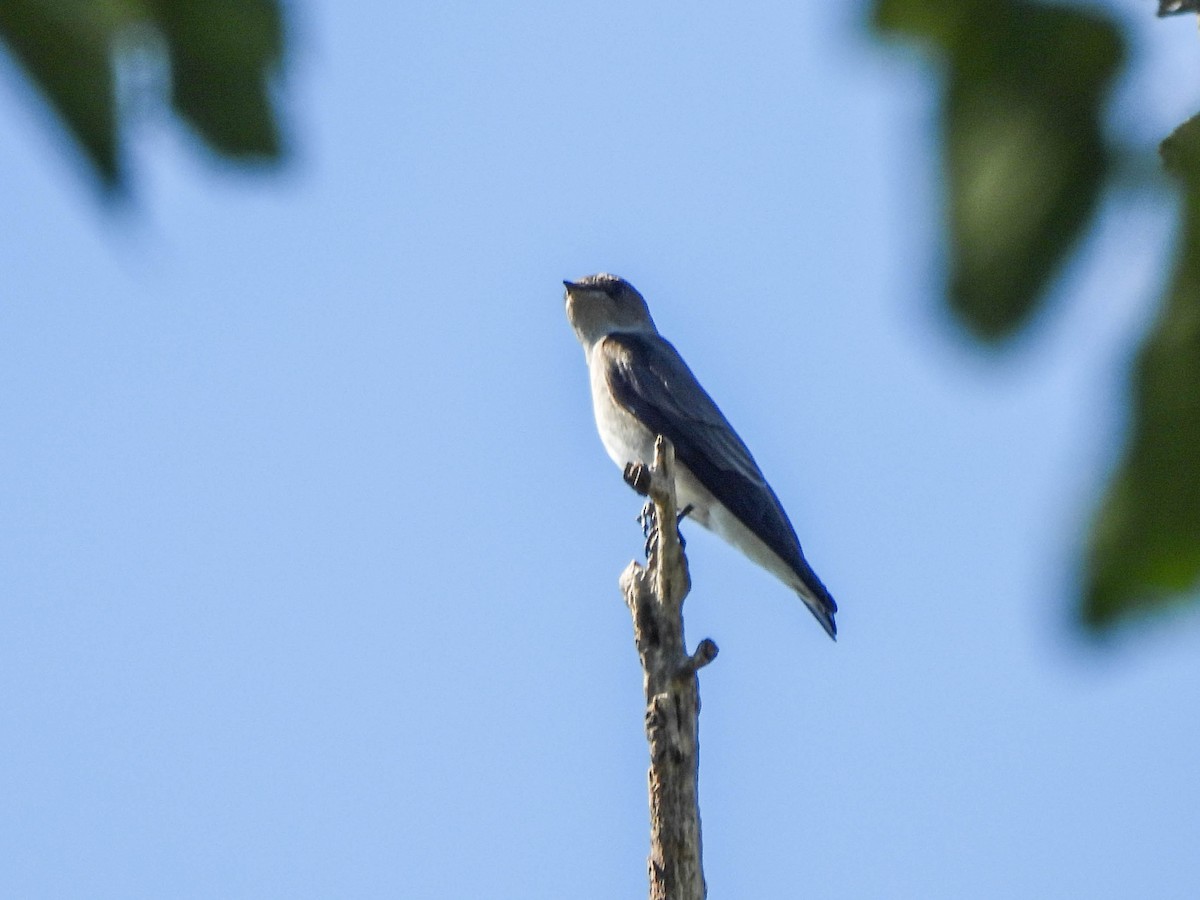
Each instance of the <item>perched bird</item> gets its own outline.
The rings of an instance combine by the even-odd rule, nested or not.
[[[795,590],[832,639],[836,638],[835,601],[806,560],[797,537],[784,510],[746,446],[672,345],[659,334],[641,294],[623,278],[603,273],[564,283],[567,317],[584,350],[589,369],[594,413],[601,440],[609,456],[623,469],[628,463],[652,460],[655,437],[661,433],[674,444],[677,462],[676,487],[680,509],[691,507],[689,518],[715,533]]]

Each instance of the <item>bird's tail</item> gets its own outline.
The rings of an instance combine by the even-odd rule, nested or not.
[[[819,580],[814,578],[815,584],[811,585],[803,583],[795,586],[796,591],[807,607],[831,638],[836,642],[837,636],[837,628],[835,618],[837,607],[836,603],[825,587]]]

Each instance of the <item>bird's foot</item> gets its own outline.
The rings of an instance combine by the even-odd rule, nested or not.
[[[656,509],[653,501],[648,499],[637,519],[641,526],[643,535],[645,539],[645,557],[649,559],[656,536],[657,528]]]
[[[694,505],[689,503],[681,510],[677,513],[676,520],[677,534],[681,550],[686,549],[686,541],[680,529],[681,522],[694,510]]]
[[[656,509],[653,501],[647,501],[637,519],[642,528],[643,535],[645,539],[645,556],[649,560],[657,535],[657,524]],[[676,516],[677,533],[681,549],[686,549],[686,542],[679,528],[680,524],[694,509],[693,504],[687,504]]]

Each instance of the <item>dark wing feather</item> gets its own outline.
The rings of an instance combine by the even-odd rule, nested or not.
[[[615,332],[604,339],[602,348],[608,363],[606,369],[609,386],[616,400],[655,433],[664,435],[673,443],[678,458],[723,505],[757,535],[836,611],[832,598],[805,559],[791,523],[749,451],[709,395],[705,392],[675,348],[662,337]]]

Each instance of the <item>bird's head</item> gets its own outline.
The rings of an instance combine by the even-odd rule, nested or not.
[[[623,278],[605,273],[588,276],[576,281],[564,281],[567,317],[578,338],[586,349],[605,336],[614,332],[657,333],[645,301],[640,293]]]

